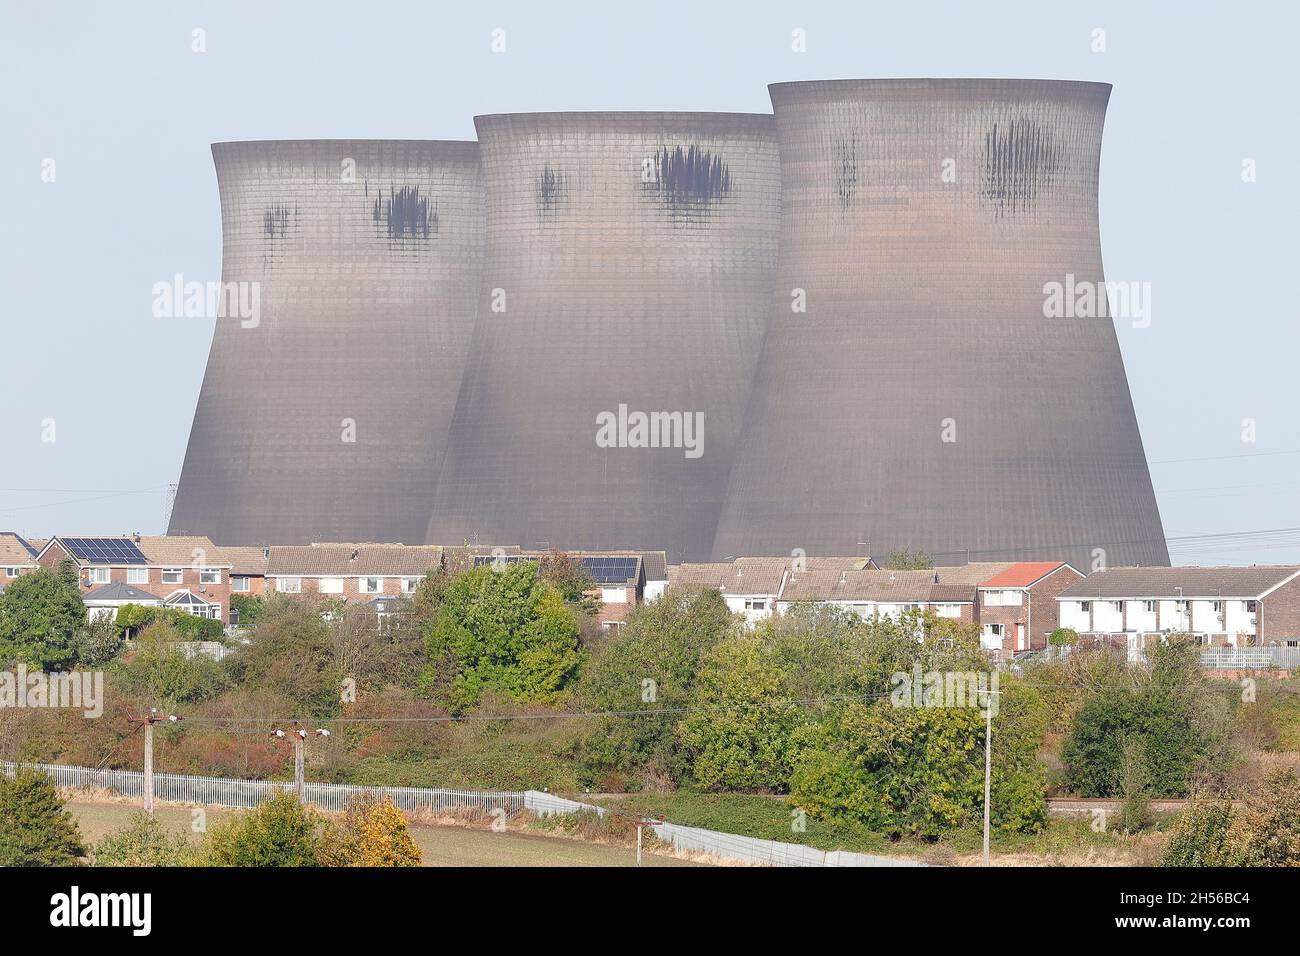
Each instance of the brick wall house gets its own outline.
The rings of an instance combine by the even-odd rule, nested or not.
[[[22,574],[35,570],[38,566],[36,559],[38,551],[33,545],[21,536],[13,532],[0,532],[0,590]]]
[[[135,536],[83,537],[57,536],[46,542],[36,559],[40,566],[56,571],[64,560],[71,560],[76,567],[83,595],[109,584],[129,585],[155,597],[165,606],[176,606],[185,611],[229,623],[230,562],[222,550],[205,536]]]
[[[1046,648],[1048,636],[1059,624],[1059,606],[1055,598],[1065,589],[1083,579],[1083,575],[1066,562],[1021,562],[986,578],[978,587],[978,618],[981,629],[981,642],[986,649],[997,651],[1001,659],[1011,659],[1016,653]]]

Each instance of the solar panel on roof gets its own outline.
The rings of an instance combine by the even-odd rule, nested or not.
[[[587,573],[599,584],[626,583],[636,572],[638,558],[622,556],[591,556],[583,558],[583,566]]]
[[[67,538],[62,540],[75,557],[95,563],[104,564],[148,564],[147,559],[134,543],[128,539],[112,538]]]

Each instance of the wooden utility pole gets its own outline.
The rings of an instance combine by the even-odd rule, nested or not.
[[[299,802],[305,804],[305,786],[304,745],[305,731],[295,731],[293,735],[294,751],[294,768],[295,790]]]
[[[143,799],[143,807],[146,814],[152,815],[154,810],[153,752],[153,720],[147,717],[143,727],[144,741]]]
[[[983,854],[983,866],[990,866],[990,811],[991,765],[992,701],[990,697],[986,709],[985,773],[984,782]]]
[[[153,751],[153,724],[165,720],[175,723],[183,719],[173,714],[165,717],[158,713],[156,708],[150,708],[149,713],[140,718],[128,717],[129,722],[141,724],[143,729],[144,747],[143,788],[143,808],[146,813],[152,815],[154,808]]]

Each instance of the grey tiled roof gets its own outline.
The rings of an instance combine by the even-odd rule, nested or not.
[[[441,566],[442,548],[435,546],[418,546],[379,544],[315,544],[308,546],[272,547],[266,573],[270,575],[291,576],[308,575],[341,576],[377,575],[422,575]]]
[[[1058,598],[1069,599],[1110,598],[1178,597],[1180,587],[1182,598],[1256,598],[1299,571],[1300,566],[1248,566],[1244,567],[1124,567],[1095,572],[1061,592]]]
[[[781,597],[782,601],[867,601],[885,603],[937,603],[974,602],[976,589],[975,583],[936,583],[934,570],[899,571],[879,570],[838,570],[823,568],[792,576]]]
[[[137,602],[158,602],[164,600],[160,596],[133,586],[118,582],[112,582],[91,591],[84,596],[83,600],[87,602],[104,601]]]

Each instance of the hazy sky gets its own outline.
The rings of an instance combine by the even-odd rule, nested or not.
[[[1027,77],[1098,80],[1113,83],[1101,165],[1101,226],[1107,279],[1151,282],[1151,327],[1117,329],[1174,563],[1300,562],[1300,532],[1257,533],[1300,526],[1300,375],[1295,286],[1300,190],[1296,3],[826,2],[399,3],[169,2],[5,4],[0,21],[0,278],[5,292],[0,350],[4,402],[0,423],[0,527],[32,534],[162,532],[167,484],[177,481],[214,326],[211,320],[153,318],[151,287],[177,273],[203,281],[220,278],[220,216],[209,144],[221,140],[319,138],[473,139],[476,113],[548,110],[650,109],[770,112],[766,83],[801,79],[926,76]],[[790,49],[794,29],[806,30],[807,51]],[[506,52],[490,51],[495,28],[505,30]],[[1244,159],[1256,163],[1257,182],[1242,182]],[[206,31],[206,52],[192,52],[195,29]],[[1092,52],[1096,28],[1105,30],[1105,52]],[[1245,419],[1254,420],[1255,441],[1242,441]],[[55,182],[42,181],[48,159],[54,159]],[[1250,531],[1236,538],[1196,537]]]

